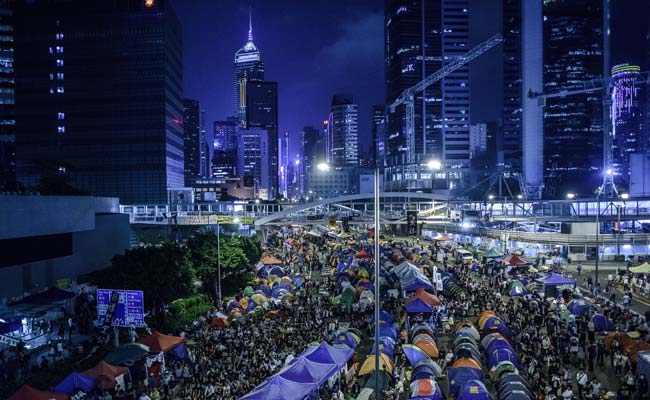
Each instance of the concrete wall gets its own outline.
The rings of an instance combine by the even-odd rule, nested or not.
[[[73,246],[73,254],[69,256],[10,267],[0,268],[0,303],[10,298],[18,296],[31,289],[40,289],[54,285],[58,279],[67,278],[74,279],[78,276],[109,266],[110,260],[115,254],[122,253],[129,247],[130,228],[128,214],[93,214],[93,229],[75,232],[72,234]],[[64,212],[59,212],[60,217],[66,216]]]

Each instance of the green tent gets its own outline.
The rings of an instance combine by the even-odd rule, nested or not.
[[[483,254],[483,257],[490,258],[495,258],[500,257],[504,254],[500,254],[496,249],[492,248],[491,247],[488,251]]]
[[[527,289],[526,288],[519,280],[516,280],[511,282],[506,291],[506,294],[510,296],[522,296],[528,293]]]
[[[355,290],[351,287],[347,287],[342,291],[341,296],[341,302],[344,304],[351,305],[356,299],[357,295]]]
[[[253,295],[254,291],[254,289],[250,286],[246,286],[243,292],[243,293],[245,297],[249,297]]]
[[[635,273],[650,273],[650,265],[648,262],[644,262],[644,263],[636,267],[633,267],[629,269],[630,272]]]

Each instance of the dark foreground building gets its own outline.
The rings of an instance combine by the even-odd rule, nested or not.
[[[125,1],[37,0],[29,2],[19,2],[15,14],[15,36],[17,177],[22,184],[37,188],[43,175],[58,174],[67,176],[71,185],[80,191],[102,196],[118,196],[122,203],[166,203],[168,189],[183,186],[184,170],[182,104],[181,26],[168,1]]]

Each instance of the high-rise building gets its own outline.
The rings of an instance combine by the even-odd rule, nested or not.
[[[354,167],[359,165],[358,132],[358,109],[351,94],[337,94],[333,96],[331,105],[328,126],[328,136],[331,141],[331,153],[329,157],[330,162],[335,166],[341,167],[346,166]]]
[[[278,95],[277,82],[261,81],[248,81],[246,85],[246,114],[245,125],[247,129],[254,128],[265,129],[268,133],[268,138],[269,148],[268,152],[269,190],[269,197],[274,198],[277,193],[278,187],[278,109]],[[240,135],[245,130],[241,129]]]
[[[290,182],[289,171],[290,159],[289,152],[290,154],[289,145],[289,132],[285,131],[282,135],[279,140],[279,173],[280,193],[284,198],[288,198],[289,180]]]
[[[377,165],[377,140],[378,142],[377,130],[378,124],[385,119],[385,105],[373,105],[372,109],[371,122],[371,137],[370,156],[372,160],[372,164],[373,166]]]
[[[407,137],[406,120],[406,109],[404,105],[397,107],[396,112],[387,115],[386,132],[386,150],[387,166],[385,170],[386,190],[422,189],[431,185],[431,172],[422,166],[430,158],[440,159],[448,172],[451,189],[463,183],[469,167],[469,66],[465,65],[420,93],[416,94],[414,100],[414,138]],[[469,51],[468,0],[386,0],[384,25],[385,35],[386,104],[391,104],[406,90],[440,68],[444,62]]]
[[[487,123],[478,123],[470,126],[470,157],[472,157],[477,153],[483,152],[487,151]]]
[[[185,98],[183,102],[183,119],[184,141],[184,157],[185,185],[190,186],[191,182],[200,176],[201,164],[201,153],[200,130],[199,120],[200,118],[200,110],[199,101]]]
[[[266,128],[251,128],[245,129],[241,129],[237,137],[238,141],[237,147],[238,173],[243,176],[245,182],[252,181],[256,189],[257,197],[266,200],[274,199],[275,188],[272,184],[273,175],[271,171],[270,152],[272,145],[272,141],[270,133]],[[275,141],[277,151],[277,138]]]
[[[15,53],[16,89],[16,103],[21,105],[16,111],[17,167],[18,179],[27,186],[37,186],[44,175],[56,173],[68,176],[72,187],[100,196],[118,196],[122,203],[166,203],[169,189],[183,187],[184,181],[182,70],[182,28],[168,1],[142,2],[90,2],[79,0],[36,0],[31,2],[19,2],[15,14],[15,44],[20,50]]]
[[[603,124],[602,95],[598,92],[547,99],[544,111],[544,135],[545,191],[547,196],[554,197],[564,196],[566,192],[591,193],[602,183],[603,153]],[[581,82],[603,77],[603,2],[587,0],[554,0],[544,2],[543,14],[544,64],[544,93],[554,93],[567,90],[581,89]]]
[[[522,169],[522,52],[522,4],[522,0],[503,0],[502,4],[503,68],[503,110],[501,118],[501,132],[503,140],[503,165],[499,166],[505,173],[520,173]]]
[[[13,191],[17,190],[16,179],[15,127],[14,74],[13,66],[14,57],[13,14],[7,1],[0,1],[0,123],[0,191]]]
[[[249,16],[249,24],[248,39],[245,45],[235,53],[234,68],[233,99],[234,108],[233,111],[233,116],[237,116],[240,123],[244,127],[246,116],[246,91],[247,87],[246,83],[251,80],[255,80],[264,81],[264,64],[259,51],[253,41],[252,18],[252,12]]]
[[[236,117],[230,117],[223,121],[214,121],[213,130],[214,141],[213,142],[213,152],[211,176],[215,178],[233,178],[238,176],[237,169],[237,144],[238,122]]]
[[[325,145],[323,135],[319,129],[311,126],[307,126],[302,129],[301,136],[301,148],[302,160],[301,165],[302,181],[301,185],[303,198],[306,194],[305,191],[308,186],[308,180],[309,174],[313,172],[317,164],[326,160],[325,153]]]
[[[212,146],[207,137],[206,122],[206,110],[202,108],[200,111],[200,122],[199,120],[200,130],[199,140],[200,148],[200,176],[203,178],[208,178],[211,172],[210,163],[211,157],[210,155]]]
[[[643,85],[637,83],[641,67],[627,64],[612,67],[612,119],[613,123],[612,132],[612,145],[613,161],[612,168],[616,184],[627,185],[630,179],[630,155],[636,153],[642,153],[644,149],[644,125],[643,104],[644,96]]]

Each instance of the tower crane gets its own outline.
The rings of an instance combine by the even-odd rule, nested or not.
[[[423,80],[415,85],[407,89],[392,103],[387,107],[391,113],[394,113],[397,107],[403,104],[406,106],[405,131],[407,152],[407,159],[409,163],[415,162],[415,140],[414,117],[414,98],[415,94],[424,90],[431,85],[445,77],[476,58],[503,41],[501,34],[496,34],[461,56],[455,57],[441,68],[427,77]]]

